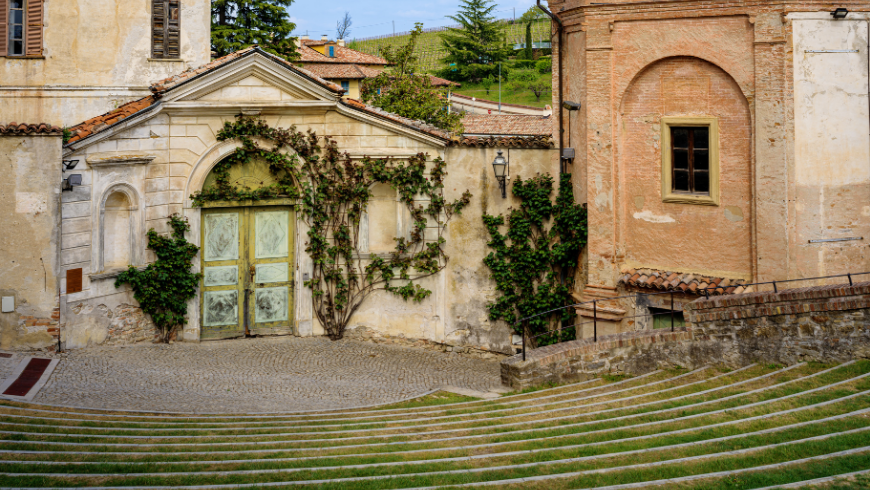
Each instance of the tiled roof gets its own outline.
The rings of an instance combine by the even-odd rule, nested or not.
[[[484,147],[495,148],[499,147],[506,148],[535,149],[549,149],[554,147],[554,142],[551,136],[547,135],[529,136],[474,136],[462,135],[460,138],[453,141],[451,146]]]
[[[12,122],[6,125],[0,124],[0,135],[18,136],[19,135],[48,134],[62,134],[63,132],[62,128],[44,123],[30,124]]]
[[[437,77],[433,75],[429,75],[432,86],[440,87],[444,87],[448,86],[453,87],[461,87],[461,83],[454,82],[441,78]]]
[[[553,134],[553,121],[549,116],[480,114],[468,114],[462,119],[466,134],[503,135],[527,135],[536,136]]]
[[[383,58],[371,55],[342,46],[334,45],[334,57],[330,57],[317,51],[309,46],[329,44],[328,41],[303,40],[302,45],[298,50],[301,58],[298,60],[304,64],[309,63],[345,63],[364,64],[387,65],[390,63]]]
[[[411,119],[400,116],[366,104],[358,100],[346,98],[341,101],[342,104],[350,108],[371,114],[403,125],[445,140],[450,140],[450,135],[445,131],[421,121]]]
[[[334,79],[363,79],[377,76],[381,70],[374,69],[353,64],[333,64],[317,63],[315,64],[308,64],[304,65],[304,69],[319,77],[327,80]]]
[[[705,288],[710,295],[737,294],[752,292],[752,286],[745,286],[747,281],[740,279],[735,279],[665,271],[650,269],[624,269],[619,283],[628,286],[665,291],[672,291],[693,294],[702,294]]]
[[[253,46],[230,54],[214,60],[209,63],[198,68],[192,68],[173,76],[160,81],[151,86],[151,91],[157,94],[163,93],[202,74],[257,52],[258,53],[292,70],[300,73],[321,85],[335,92],[343,92],[342,88],[335,84],[325,80],[306,70],[295,65],[289,61],[262,50],[256,46]]]
[[[153,105],[157,101],[157,96],[147,96],[147,97],[125,104],[105,114],[90,119],[70,128],[72,135],[68,143],[73,143],[93,134],[97,133],[106,129],[112,125],[121,121]]]

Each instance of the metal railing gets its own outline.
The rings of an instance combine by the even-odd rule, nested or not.
[[[562,332],[569,329],[576,329],[589,324],[593,324],[593,342],[598,342],[598,303],[635,298],[635,307],[648,307],[653,305],[643,305],[637,299],[657,296],[670,295],[670,313],[643,314],[626,317],[620,317],[619,321],[641,318],[654,318],[658,316],[670,315],[671,332],[675,332],[675,294],[687,294],[680,290],[672,290],[650,293],[636,293],[604,299],[591,300],[553,309],[523,318],[512,324],[512,328],[518,326],[522,327],[522,359],[526,361],[527,342],[544,336]],[[593,319],[560,328],[539,333],[529,337],[528,324],[530,320],[571,308],[575,308],[592,304]],[[870,271],[817,277],[743,284],[738,285],[747,288],[752,288],[766,286],[771,286],[774,293],[780,292],[779,285],[797,282],[818,281],[832,279],[847,278],[850,286],[854,285],[853,277],[866,275],[870,275]],[[700,288],[689,294],[695,294],[708,298],[712,295],[724,296],[725,291],[732,286],[725,287],[711,286]],[[759,289],[751,292],[764,292]],[[561,339],[555,343],[562,343]]]

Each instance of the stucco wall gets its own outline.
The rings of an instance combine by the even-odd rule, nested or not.
[[[149,84],[191,67],[201,66],[210,60],[210,3],[203,0],[181,1],[181,59],[177,61],[151,60],[151,27],[150,0],[50,0],[45,2],[44,57],[37,59],[17,59],[0,57],[0,113],[5,121],[38,121],[65,126],[69,126],[113,109],[122,103],[149,95]]]
[[[790,251],[793,256],[792,275],[807,277],[870,270],[870,257],[867,246],[870,239],[870,107],[868,97],[868,14],[852,14],[845,20],[833,20],[830,15],[810,14],[792,14],[794,55],[795,141],[794,180],[795,218]],[[865,237],[861,240],[811,243],[811,240],[841,239]]]
[[[15,312],[0,313],[0,349],[31,349],[53,347],[56,341],[58,292],[57,275],[59,267],[57,261],[60,187],[61,177],[61,135],[55,134],[34,136],[0,136],[0,167],[4,176],[0,181],[0,214],[3,218],[4,231],[0,236],[0,296],[13,296],[15,303]]]

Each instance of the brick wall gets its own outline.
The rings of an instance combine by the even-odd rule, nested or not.
[[[810,287],[779,292],[761,292],[698,300],[684,307],[688,327],[672,333],[666,330],[647,330],[600,337],[598,344],[589,339],[567,342],[531,350],[523,362],[521,354],[501,361],[502,382],[517,389],[548,383],[580,380],[604,373],[642,374],[659,368],[679,365],[688,368],[696,368],[709,364],[720,364],[736,368],[756,362],[787,364],[809,361],[841,362],[857,358],[870,358],[870,281],[851,286],[843,285]]]

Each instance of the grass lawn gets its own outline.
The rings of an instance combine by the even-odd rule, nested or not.
[[[547,105],[552,105],[552,92],[548,91],[541,95],[539,101],[532,92],[527,90],[516,93],[509,90],[507,86],[507,82],[503,80],[501,98],[502,103],[523,105],[543,108]],[[468,82],[463,82],[461,88],[453,90],[458,94],[496,102],[499,100],[498,84],[493,84],[488,95],[486,91],[480,84],[475,84]]]

